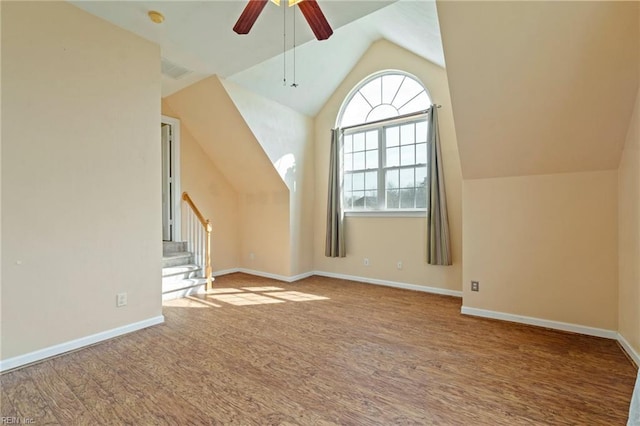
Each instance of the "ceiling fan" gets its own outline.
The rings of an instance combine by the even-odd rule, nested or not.
[[[297,4],[299,8],[312,30],[318,40],[326,40],[333,34],[333,30],[326,19],[319,6],[315,0],[288,0],[289,7],[293,6]],[[248,34],[260,14],[269,0],[250,0],[233,28],[234,31],[239,34]],[[270,0],[277,5],[280,5],[280,0]]]

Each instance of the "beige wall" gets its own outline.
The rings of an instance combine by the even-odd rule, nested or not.
[[[220,80],[233,102],[288,189],[289,195],[290,274],[294,275],[313,270],[313,229],[312,225],[313,193],[313,120],[308,117],[289,108],[247,90],[231,81]],[[243,256],[248,256],[247,252],[243,250]],[[257,265],[260,262],[251,262]]]
[[[463,238],[464,279],[463,302],[464,306],[612,330],[617,330],[617,172],[610,171],[470,180],[465,180],[463,186]],[[470,292],[470,280],[479,280],[480,292]]]
[[[166,107],[173,112],[201,147],[204,153],[237,194],[237,222],[228,222],[228,226],[236,226],[238,239],[234,248],[237,252],[237,264],[233,267],[241,267],[267,273],[287,276],[291,275],[291,255],[289,221],[289,190],[239,111],[218,77],[212,76],[163,99]],[[228,218],[236,213],[231,206],[218,205],[216,216]],[[182,174],[193,165],[182,161]],[[214,237],[214,244],[225,249]],[[227,226],[224,222],[216,227]]]
[[[315,218],[314,261],[316,270],[454,290],[461,290],[462,256],[461,174],[446,71],[442,68],[427,61],[385,40],[380,40],[372,45],[330,98],[316,118],[315,167]],[[326,200],[328,176],[330,129],[335,126],[340,106],[350,90],[370,74],[386,69],[399,69],[413,74],[425,84],[434,102],[442,105],[439,114],[449,215],[453,261],[453,266],[431,266],[426,264],[424,218],[408,218],[390,217],[378,218],[350,217],[346,218],[347,258],[325,258],[324,251],[326,220]],[[370,267],[364,267],[362,261],[366,257],[370,259]],[[403,270],[396,269],[397,261],[403,261]]]
[[[619,305],[618,328],[621,335],[630,343],[637,353],[640,353],[640,91],[638,91],[635,107],[629,129],[618,172],[619,209],[618,213],[619,225]]]
[[[291,248],[289,238],[290,233],[289,224],[289,194],[287,190],[275,192],[247,193],[241,194],[239,198],[240,212],[240,236],[241,240],[240,249],[240,266],[250,270],[279,275],[287,277],[291,275]]]
[[[161,250],[160,107],[160,52],[157,46],[88,14],[65,2],[2,2],[2,207],[2,360],[33,351],[161,315]],[[117,292],[128,292],[128,306],[116,309],[115,301]]]
[[[188,192],[204,216],[211,221],[213,227],[212,240],[212,267],[214,274],[218,271],[237,268],[239,264],[239,209],[238,195],[224,176],[212,162],[195,139],[187,127],[182,125],[181,130],[180,161],[181,179],[181,191]],[[163,102],[162,107],[162,113],[167,116],[176,117],[176,113]]]

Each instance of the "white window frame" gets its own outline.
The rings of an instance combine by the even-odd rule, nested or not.
[[[378,143],[378,181],[377,185],[378,197],[378,208],[347,208],[343,207],[343,213],[347,216],[378,217],[392,216],[397,217],[426,217],[427,208],[386,208],[385,171],[389,169],[400,169],[405,166],[385,167],[386,137],[385,127],[398,126],[405,124],[426,121],[428,110],[424,110],[372,122],[353,125],[344,127],[343,136],[375,129],[379,132]],[[431,103],[432,99],[427,89],[418,78],[408,73],[398,70],[386,70],[369,76],[356,85],[345,99],[341,107],[336,124],[339,128],[346,108],[353,98],[363,87],[373,80],[391,74],[401,75],[411,78],[422,85]],[[341,165],[341,180],[344,180],[345,173],[344,166],[344,145],[341,149],[340,161]],[[343,204],[345,195],[343,185],[341,185],[341,197]],[[416,167],[413,165],[405,167]]]
[[[422,165],[427,169],[427,163],[414,163],[410,165],[386,166],[386,128],[400,126],[406,124],[425,122],[428,120],[426,111],[399,118],[394,118],[378,122],[349,127],[343,132],[343,136],[375,130],[379,133],[378,138],[378,165],[377,169],[361,169],[351,171],[353,172],[377,170],[377,190],[378,204],[377,208],[342,208],[346,216],[368,216],[372,217],[391,216],[421,217],[426,215],[427,208],[386,208],[386,171],[392,169],[415,168]],[[341,175],[344,180],[345,172],[344,167],[341,167]],[[341,149],[341,163],[344,158],[344,153]],[[344,201],[344,189],[341,194]]]

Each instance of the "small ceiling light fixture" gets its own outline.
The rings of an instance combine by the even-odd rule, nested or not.
[[[163,23],[165,18],[163,14],[157,11],[148,11],[148,15],[151,21],[157,24],[159,24]]]

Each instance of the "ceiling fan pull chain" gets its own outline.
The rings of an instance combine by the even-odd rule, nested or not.
[[[287,86],[286,73],[286,7],[283,7],[283,86]]]
[[[296,76],[296,25],[295,21],[296,16],[295,9],[297,6],[297,4],[294,4],[293,7],[293,15],[292,13],[293,19],[293,82],[290,87],[297,88],[298,86]]]

